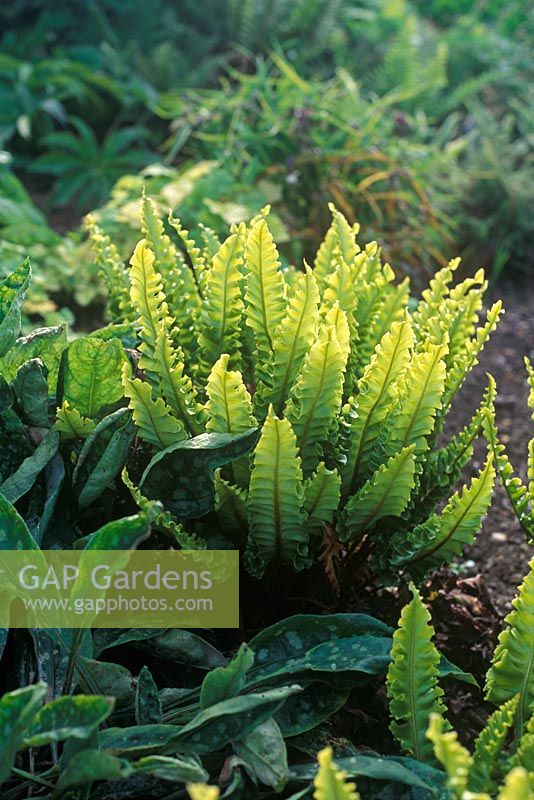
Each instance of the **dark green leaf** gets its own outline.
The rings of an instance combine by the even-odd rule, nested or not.
[[[276,714],[275,718],[284,736],[289,737],[298,735],[314,729],[318,725],[325,722],[347,702],[350,692],[350,688],[338,688],[321,683],[316,682],[304,687],[302,693],[289,698],[282,708]]]
[[[62,792],[77,786],[84,786],[96,781],[114,780],[128,776],[134,771],[129,762],[115,757],[109,753],[93,749],[85,749],[74,755],[60,775],[57,784],[57,790]]]
[[[258,429],[253,428],[240,434],[224,434],[206,433],[188,440],[178,442],[155,455],[143,473],[140,484],[141,491],[148,499],[159,499],[171,513],[180,519],[199,517],[208,513],[214,506],[214,489],[213,480],[214,470],[244,455],[254,447],[258,439]]]
[[[178,783],[200,782],[205,781],[209,778],[208,774],[198,762],[191,758],[184,757],[148,756],[141,759],[134,764],[135,774],[141,774],[148,775],[161,780]]]
[[[82,657],[80,659],[83,676],[88,675],[91,680],[91,684],[97,692],[103,695],[115,697],[116,706],[123,706],[131,703],[134,696],[134,683],[132,674],[127,668],[121,665],[110,662],[99,661]]]
[[[280,791],[286,784],[289,777],[286,746],[280,729],[273,719],[269,719],[238,743],[235,748],[236,752],[245,762],[256,779],[265,785],[273,787],[276,791]]]
[[[176,734],[177,728],[173,725],[135,725],[137,726],[124,728],[114,727],[103,730],[100,735],[100,745],[102,749],[107,750],[115,755],[124,755],[132,759],[163,752],[163,751],[172,752],[174,747],[168,745]]]
[[[25,732],[43,703],[46,692],[46,685],[41,683],[5,694],[0,700],[0,785],[6,780],[12,768],[16,753],[20,746]]]
[[[37,544],[27,528],[26,524],[14,507],[4,496],[0,494],[0,550],[38,550]]]
[[[27,421],[31,425],[44,428],[49,425],[48,410],[48,400],[49,396],[48,381],[48,371],[40,359],[34,358],[24,363],[18,370],[13,385],[19,407]]]
[[[0,361],[0,371],[7,381],[13,380],[19,367],[28,360],[36,357],[40,358],[48,370],[48,379],[51,392],[55,392],[60,362],[63,351],[67,346],[66,326],[62,326],[37,329],[27,336],[19,338],[8,352]]]
[[[170,662],[189,665],[199,669],[206,670],[225,665],[226,661],[220,652],[210,644],[194,633],[178,629],[164,631],[165,632],[147,641],[139,640],[136,644],[137,648]]]
[[[156,685],[149,669],[145,665],[139,673],[135,697],[135,711],[136,721],[138,725],[151,724],[158,724],[162,722],[162,709],[157,686]]]
[[[149,536],[150,532],[150,520],[148,515],[144,513],[139,514],[110,522],[91,535],[85,543],[84,550],[125,550],[135,548],[138,544]]]
[[[131,421],[131,413],[126,409],[120,409],[112,414],[105,417],[96,427],[85,441],[73,475],[73,490],[80,508],[88,507],[112,482],[124,465],[130,447],[135,437],[135,427]]]
[[[56,505],[65,477],[65,467],[60,454],[57,453],[46,467],[44,473],[44,480],[46,492],[46,498],[41,516],[34,533],[37,542],[40,546],[55,509]]]
[[[432,786],[428,784],[401,762],[407,759],[394,760],[387,757],[383,757],[370,753],[364,754],[346,757],[336,757],[335,762],[338,767],[346,772],[349,778],[363,776],[377,780],[397,782],[426,789],[432,792]],[[294,765],[290,770],[291,778],[295,780],[304,781],[313,780],[317,771],[316,763]]]
[[[242,644],[235,656],[227,666],[214,669],[206,675],[202,684],[200,695],[200,706],[204,709],[230,697],[238,695],[244,685],[246,674],[254,662],[254,655],[252,651],[246,644]]]
[[[60,439],[59,432],[52,430],[47,432],[33,454],[24,460],[17,471],[0,485],[0,493],[8,500],[12,503],[16,502],[30,490],[41,472],[56,454],[59,446]]]

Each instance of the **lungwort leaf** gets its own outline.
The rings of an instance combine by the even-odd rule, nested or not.
[[[0,746],[0,785],[7,779],[13,765],[17,751],[21,745],[26,730],[42,705],[47,688],[45,683],[38,684],[24,688],[5,694],[0,700],[0,730],[2,734],[2,742]]]
[[[61,697],[44,706],[37,714],[24,736],[24,747],[35,747],[72,738],[86,739],[112,712],[114,703],[112,699],[104,697],[78,695]]]

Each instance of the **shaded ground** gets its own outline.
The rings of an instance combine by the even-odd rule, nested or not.
[[[506,312],[480,359],[480,363],[466,381],[449,416],[449,423],[453,432],[467,422],[479,402],[486,385],[486,373],[491,372],[497,381],[498,395],[496,401],[497,420],[502,442],[516,471],[525,479],[527,460],[527,443],[534,433],[534,427],[527,404],[528,390],[524,365],[524,356],[534,357],[534,286],[526,284],[520,292],[513,288],[499,287],[494,293],[496,298],[501,296]],[[534,556],[534,548],[528,544],[509,504],[503,487],[498,483],[494,495],[492,507],[474,546],[467,550],[461,566],[467,577],[482,573],[491,599],[501,613],[509,612],[511,600],[528,569],[528,561]],[[485,456],[483,445],[477,452],[473,468],[478,469]]]

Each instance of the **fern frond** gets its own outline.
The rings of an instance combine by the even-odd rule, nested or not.
[[[186,252],[190,260],[197,288],[201,298],[204,294],[204,285],[206,269],[206,264],[200,248],[197,245],[194,239],[190,236],[189,231],[182,226],[180,219],[174,217],[169,212],[168,221],[169,223],[177,233],[183,244]]]
[[[493,792],[497,786],[494,779],[499,766],[499,758],[503,750],[508,733],[513,724],[519,698],[515,696],[501,706],[491,715],[484,728],[476,739],[472,759],[472,764],[469,775],[469,789],[474,792]]]
[[[505,446],[499,441],[499,433],[495,418],[495,408],[493,402],[484,412],[483,427],[484,433],[490,449],[493,454],[498,475],[519,523],[527,535],[534,541],[534,520],[529,511],[529,491],[515,471],[507,455]]]
[[[244,489],[229,482],[222,478],[220,470],[216,470],[215,477],[216,508],[222,531],[228,536],[235,546],[241,549],[245,547],[248,528],[247,493]]]
[[[347,782],[347,777],[346,772],[338,768],[333,760],[333,751],[331,747],[327,747],[320,751],[317,756],[318,763],[319,767],[314,780],[314,792],[313,796],[314,800],[360,800],[360,796],[356,790],[356,784],[352,782]]]
[[[516,734],[520,736],[534,704],[534,560],[529,563],[529,571],[522,584],[517,595],[512,602],[513,610],[505,619],[505,627],[499,636],[498,643],[493,655],[491,666],[487,674],[485,689],[486,699],[497,705],[505,702],[516,695],[519,695],[516,717]]]
[[[155,388],[158,384],[158,363],[155,352],[157,343],[163,331],[169,326],[170,318],[160,273],[155,270],[155,255],[149,247],[146,239],[141,239],[137,244],[130,260],[131,267],[130,276],[131,285],[130,294],[132,306],[138,311],[139,315],[138,323],[140,328],[139,334],[141,342],[139,348],[141,355],[139,365],[145,372],[148,379]]]
[[[205,407],[208,416],[206,427],[208,431],[220,433],[239,433],[257,425],[257,421],[253,415],[251,397],[243,381],[241,372],[229,370],[230,359],[229,355],[223,353],[213,366],[207,384],[207,392],[208,400]]]
[[[361,249],[356,242],[356,237],[359,231],[359,224],[350,225],[342,213],[338,211],[332,203],[329,203],[329,208],[332,214],[333,220],[333,226],[336,234],[337,242],[340,254],[346,264],[351,265],[354,259]]]
[[[319,318],[319,293],[316,280],[310,268],[306,267],[305,273],[298,274],[296,286],[289,301],[287,313],[274,335],[273,350],[268,368],[268,384],[261,384],[255,395],[255,401],[260,408],[272,404],[278,416],[282,413],[290,390],[294,383],[304,359],[316,337]]]
[[[420,459],[429,447],[427,438],[434,428],[436,415],[440,405],[445,382],[446,372],[444,358],[447,352],[447,344],[430,344],[426,349],[414,355],[411,361],[408,376],[401,378],[402,387],[399,391],[398,407],[392,412],[385,448],[387,455],[393,453],[410,444],[415,444],[415,456]]]
[[[470,370],[478,363],[478,356],[483,349],[491,334],[497,326],[502,310],[502,302],[498,301],[488,310],[486,323],[477,329],[474,338],[468,342],[462,352],[456,354],[455,360],[448,373],[443,398],[443,412],[447,410]]]
[[[534,368],[531,363],[528,357],[525,356],[524,360],[525,366],[527,370],[527,380],[529,388],[528,405],[532,410],[532,418],[534,421]]]
[[[379,313],[373,321],[369,333],[369,342],[372,346],[372,353],[385,334],[390,329],[394,322],[398,322],[402,320],[408,303],[410,286],[409,278],[405,278],[399,285],[388,285]]]
[[[357,394],[350,399],[344,410],[345,426],[343,437],[343,445],[347,455],[346,462],[342,470],[342,493],[345,498],[354,492],[358,486],[360,475],[367,465],[371,451],[383,430],[383,425],[391,406],[395,381],[407,367],[413,338],[411,326],[408,320],[393,324],[391,330],[386,333],[377,347],[357,386]]]
[[[250,527],[246,560],[252,573],[260,577],[271,562],[291,565],[298,570],[304,568],[308,562],[308,538],[304,523],[302,472],[296,437],[288,419],[278,419],[271,408],[264,424],[259,441],[255,450],[249,490],[248,511]]]
[[[188,783],[186,787],[190,800],[217,800],[220,796],[220,792],[218,787],[208,785],[201,783]]]
[[[204,432],[206,415],[204,409],[197,400],[197,394],[191,380],[185,373],[182,349],[175,350],[167,333],[162,330],[157,340],[154,355],[154,363],[159,381],[159,391],[172,413],[183,425],[188,433],[193,436]]]
[[[96,426],[93,420],[82,416],[76,408],[70,407],[68,400],[64,400],[61,407],[58,407],[56,411],[56,420],[54,428],[61,433],[61,439],[64,441],[76,438],[86,439]]]
[[[379,467],[372,477],[362,486],[357,493],[350,497],[343,511],[342,520],[342,532],[340,536],[342,540],[354,539],[357,535],[373,528],[383,517],[390,516],[399,517],[406,507],[415,484],[415,444],[403,448]]]
[[[339,503],[341,479],[337,471],[326,468],[324,462],[320,462],[316,470],[304,483],[304,499],[303,508],[306,515],[306,526],[311,536],[319,536],[322,529],[323,523],[331,523]]]
[[[424,290],[420,301],[412,316],[413,329],[416,345],[425,346],[431,334],[435,319],[440,319],[441,311],[445,299],[449,294],[449,286],[460,263],[460,258],[449,261],[447,266],[436,272],[429,284],[428,288]]]
[[[322,452],[321,448],[335,420],[342,398],[343,379],[346,363],[343,352],[333,328],[323,325],[318,338],[309,351],[290,395],[285,414],[291,425],[296,436],[302,460],[304,473],[309,474],[317,465]]]
[[[155,257],[155,265],[157,269],[165,278],[173,272],[178,259],[176,249],[170,238],[165,232],[163,223],[158,214],[154,202],[146,194],[143,188],[142,199],[142,232],[151,250]]]
[[[457,732],[449,730],[448,724],[439,713],[433,713],[430,718],[430,723],[426,735],[433,745],[434,753],[438,761],[444,768],[448,777],[448,786],[456,800],[463,800],[465,791],[467,787],[468,777],[472,762],[469,752],[458,741]],[[489,798],[479,798],[479,800],[489,800]]]
[[[286,313],[285,282],[281,271],[277,250],[265,219],[261,218],[251,229],[247,237],[245,252],[246,290],[245,298],[246,306],[246,323],[253,331],[259,360],[265,365],[273,351],[274,334]]]
[[[497,800],[534,800],[534,794],[531,779],[526,770],[521,767],[515,767],[510,771],[506,777],[504,786],[500,790]]]
[[[435,514],[409,532],[399,534],[393,538],[392,545],[396,546],[398,539],[399,556],[393,559],[394,565],[404,567],[414,579],[419,579],[430,570],[438,567],[443,563],[450,563],[454,557],[460,555],[464,547],[472,543],[480,527],[481,522],[489,507],[491,500],[495,475],[493,456],[489,453],[484,467],[478,476],[473,478],[469,486],[464,486],[463,491],[455,493],[450,499],[441,513]]]
[[[172,416],[170,408],[161,397],[153,398],[151,386],[147,382],[131,377],[131,366],[126,362],[123,366],[122,379],[125,395],[130,401],[129,406],[133,413],[133,418],[142,439],[158,449],[163,449],[186,437],[184,426],[179,420]]]
[[[442,700],[443,692],[438,684],[438,668],[440,656],[432,641],[434,631],[430,623],[430,615],[424,604],[418,591],[412,584],[410,588],[414,598],[403,608],[398,627],[393,636],[391,659],[387,675],[387,690],[392,721],[389,728],[405,752],[420,761],[433,761],[432,747],[425,734],[432,714],[442,714],[446,710]]]
[[[324,317],[324,324],[326,328],[333,327],[336,337],[340,345],[345,362],[347,363],[351,349],[351,333],[347,317],[347,315],[340,306],[337,301],[329,308]]]
[[[318,249],[314,262],[313,272],[319,288],[322,292],[326,285],[328,277],[333,271],[335,264],[335,251],[338,246],[338,241],[336,229],[333,221]]]
[[[216,252],[205,279],[205,296],[199,320],[200,367],[203,376],[207,376],[212,366],[223,353],[229,353],[231,360],[231,366],[237,368],[240,364],[241,336],[241,325],[244,308],[241,291],[245,228],[244,223],[238,231],[227,238]]]
[[[99,268],[99,274],[104,282],[107,292],[109,312],[112,320],[120,322],[132,320],[134,316],[130,301],[128,275],[127,269],[120,256],[117,249],[110,239],[98,225],[92,215],[87,215],[86,220],[86,225],[95,255],[95,262]]]
[[[520,766],[526,769],[530,773],[534,773],[534,712],[526,723],[525,731],[519,740],[516,751],[510,760],[510,766]]]

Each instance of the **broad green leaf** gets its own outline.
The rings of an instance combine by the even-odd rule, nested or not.
[[[175,752],[178,748],[173,746],[172,741],[178,731],[175,725],[155,724],[150,725],[137,725],[130,727],[112,727],[101,730],[99,744],[101,749],[117,756],[125,756],[130,759],[134,759],[165,752]]]
[[[60,362],[62,354],[67,345],[66,326],[62,326],[36,329],[29,335],[19,338],[7,353],[0,360],[0,372],[7,381],[13,380],[19,367],[28,360],[34,358],[39,358],[48,370],[48,380],[51,393],[55,393]]]
[[[127,761],[116,757],[107,752],[95,749],[85,749],[75,754],[60,774],[56,787],[58,792],[64,792],[68,790],[87,785],[97,781],[113,781],[130,776],[134,771],[132,765]]]
[[[135,775],[144,775],[174,783],[186,783],[190,781],[206,780],[209,777],[206,771],[193,757],[189,758],[185,756],[176,757],[160,756],[155,755],[142,758],[133,765]]]
[[[0,492],[10,503],[15,503],[31,489],[41,472],[57,453],[59,445],[60,437],[57,431],[52,430],[45,433],[41,441],[31,456],[25,459],[16,472],[0,485]]]
[[[255,778],[262,784],[272,787],[278,792],[282,790],[289,778],[289,772],[287,758],[287,752],[283,737],[279,727],[273,719],[269,719],[237,743],[235,747],[236,753],[243,759]]]
[[[139,514],[113,521],[106,524],[95,532],[91,534],[84,546],[84,550],[127,550],[135,547],[142,541],[147,538],[150,533],[150,517],[144,513]]]
[[[83,739],[88,737],[112,712],[114,703],[112,698],[92,696],[77,695],[60,697],[44,706],[37,714],[24,736],[24,747],[36,747],[55,742],[59,742],[71,737]]]
[[[303,691],[289,698],[284,705],[275,715],[275,720],[283,734],[284,738],[296,736],[307,732],[326,722],[346,704],[351,691],[350,687],[344,688],[336,687],[335,669],[331,674],[331,686],[323,682],[323,675],[319,675],[320,680],[303,686]],[[353,680],[353,683],[360,685],[361,680]],[[308,680],[311,675],[306,675]],[[326,680],[330,677],[326,674]],[[280,675],[280,680],[284,679]]]
[[[14,507],[4,496],[0,494],[0,550],[37,550],[38,546],[27,527],[25,522]]]
[[[242,644],[237,653],[227,666],[214,669],[207,674],[203,681],[200,694],[200,706],[204,709],[221,701],[239,694],[245,683],[246,674],[254,662],[254,654],[246,644]]]
[[[21,307],[30,281],[31,271],[29,259],[26,259],[16,270],[0,282],[0,357],[4,356],[14,344],[20,331],[21,321]]]
[[[256,427],[238,434],[223,434],[207,433],[186,441],[177,442],[154,456],[143,473],[139,487],[147,498],[161,500],[166,508],[179,519],[203,516],[213,509],[215,497],[214,484],[214,470],[241,457],[253,448],[259,436]]]
[[[8,778],[15,759],[16,754],[22,742],[26,730],[42,705],[45,697],[47,687],[43,682],[5,694],[0,700],[0,732],[1,736],[0,753],[0,785]]]
[[[58,391],[58,402],[65,400],[84,417],[94,419],[103,407],[111,405],[122,399],[123,391],[121,376],[122,365],[126,363],[126,357],[121,343],[117,338],[107,341],[90,337],[80,337],[72,342],[63,354]]]

